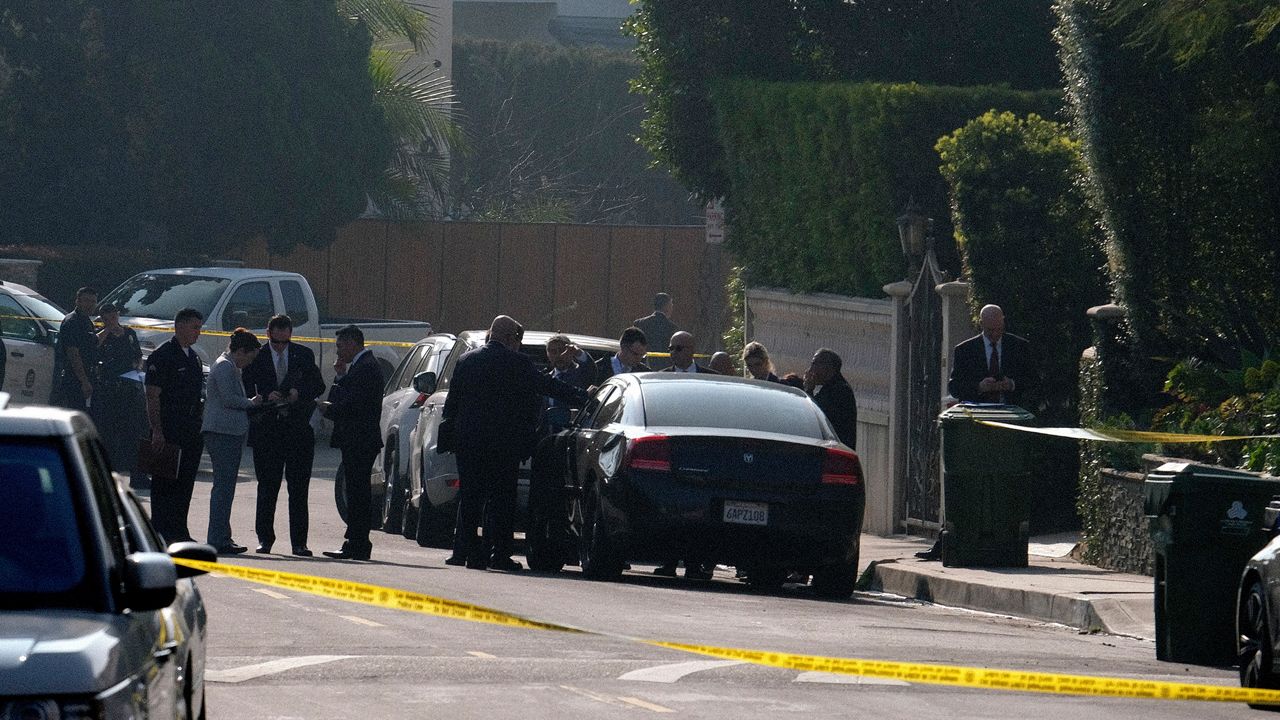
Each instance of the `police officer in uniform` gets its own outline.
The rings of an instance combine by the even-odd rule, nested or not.
[[[196,475],[203,450],[202,426],[204,386],[203,365],[193,346],[199,338],[203,322],[203,315],[195,308],[184,308],[176,314],[174,322],[174,337],[156,349],[148,358],[146,368],[146,403],[153,447],[159,449],[166,445],[175,445],[181,450],[176,479],[153,476],[151,496],[151,513],[156,528],[168,543],[191,540],[187,519]]]

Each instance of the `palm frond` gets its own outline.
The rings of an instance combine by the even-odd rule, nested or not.
[[[428,10],[426,4],[409,0],[338,0],[338,10],[343,16],[364,21],[377,41],[385,41],[395,38],[405,38],[416,51],[425,48],[434,37],[435,16]]]

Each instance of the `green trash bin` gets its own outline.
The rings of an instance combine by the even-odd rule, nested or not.
[[[1236,652],[1236,603],[1239,580],[1247,561],[1268,542],[1264,519],[1269,502],[1280,493],[1280,481],[1226,468],[1190,463],[1167,463],[1148,473],[1144,483],[1144,512],[1149,521],[1153,547],[1156,653],[1159,660],[1200,664],[1234,664]]]
[[[1008,405],[970,405],[960,404],[947,409],[940,414],[943,477],[942,496],[943,529],[941,535],[941,557],[944,567],[1027,567],[1030,501],[1029,433],[980,424],[980,420],[1032,426],[1035,416],[1021,408]]]

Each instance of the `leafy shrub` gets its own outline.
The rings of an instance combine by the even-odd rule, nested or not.
[[[948,218],[948,190],[937,169],[936,140],[990,108],[1050,114],[1060,101],[1058,93],[1017,91],[998,87],[933,87],[913,85],[732,82],[717,85],[713,98],[731,188],[725,201],[730,225],[729,247],[750,270],[753,282],[804,292],[824,291],[849,295],[880,296],[884,284],[901,279],[906,268],[894,220],[912,196],[935,218],[940,262],[955,274],[959,269]]]

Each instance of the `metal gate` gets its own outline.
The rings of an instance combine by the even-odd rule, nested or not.
[[[938,266],[933,250],[929,246],[914,280],[911,294],[908,299],[908,357],[906,441],[905,523],[909,532],[922,529],[935,530],[940,529],[940,436],[937,420],[941,404],[941,369],[942,301],[934,289],[946,279]]]

